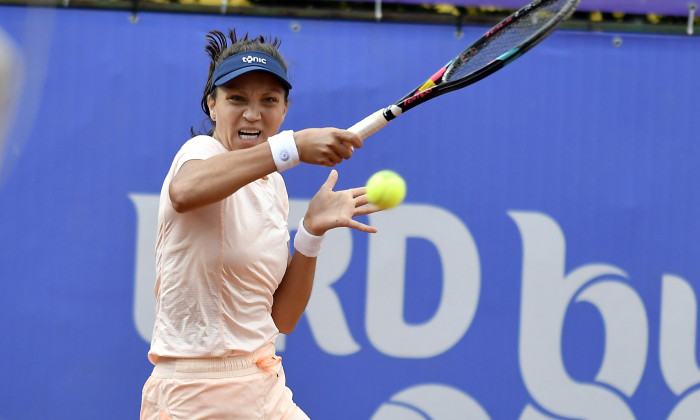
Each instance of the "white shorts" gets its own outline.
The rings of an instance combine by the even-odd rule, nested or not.
[[[160,358],[151,375],[145,384],[142,393],[141,420],[309,420],[309,417],[292,401],[292,392],[285,386],[285,377],[280,357],[275,356],[274,345],[268,344],[250,355],[221,358],[197,359],[174,359]]]

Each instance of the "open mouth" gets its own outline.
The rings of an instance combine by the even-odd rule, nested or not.
[[[258,139],[261,133],[261,131],[260,131],[239,130],[238,134],[241,139],[241,140],[248,141],[252,141]]]

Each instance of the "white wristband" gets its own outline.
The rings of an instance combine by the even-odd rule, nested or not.
[[[299,155],[292,130],[286,130],[267,139],[270,146],[273,159],[278,171],[281,172],[300,163]]]
[[[318,236],[310,234],[304,227],[304,219],[302,218],[297,229],[294,239],[295,252],[299,252],[308,257],[317,257],[320,252],[323,239],[324,239],[324,235]]]

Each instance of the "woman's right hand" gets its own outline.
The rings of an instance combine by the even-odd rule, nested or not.
[[[355,149],[362,147],[363,141],[359,136],[349,131],[336,128],[311,128],[295,132],[294,136],[298,151],[300,160],[306,163],[332,167],[339,163],[344,159],[350,159]]]

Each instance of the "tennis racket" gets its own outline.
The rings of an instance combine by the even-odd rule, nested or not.
[[[521,56],[547,37],[572,15],[581,0],[535,0],[518,10],[492,28],[418,87],[393,104],[368,116],[348,129],[364,139],[385,126],[388,122],[414,107],[443,94],[468,86],[494,73]]]

